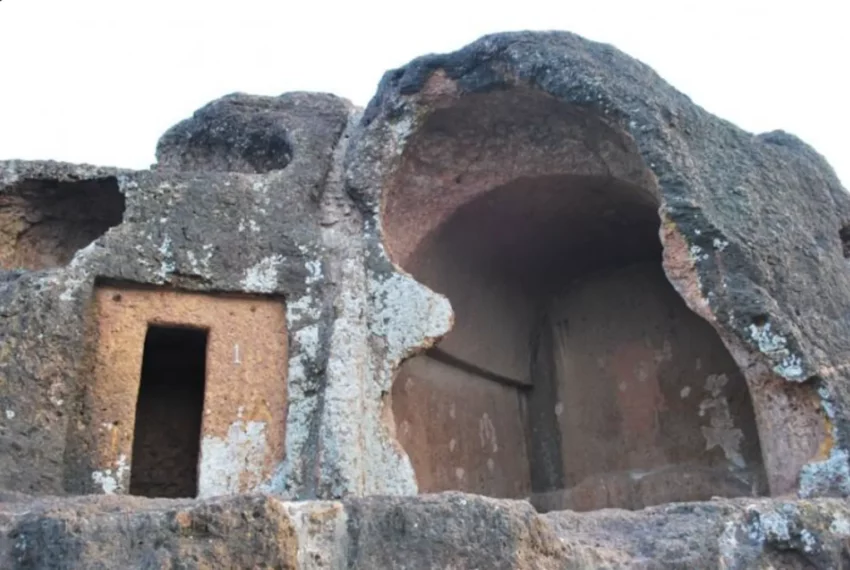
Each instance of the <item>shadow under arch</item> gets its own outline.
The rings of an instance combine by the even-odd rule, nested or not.
[[[630,139],[601,120],[539,94],[503,92],[481,96],[434,113],[411,143],[381,208],[387,251],[416,279],[450,299],[455,313],[455,328],[432,349],[401,364],[391,393],[397,438],[410,456],[421,492],[460,490],[502,497],[529,497],[541,509],[637,508],[667,502],[765,493],[765,477],[753,409],[745,380],[713,328],[687,308],[662,272],[658,194]]]

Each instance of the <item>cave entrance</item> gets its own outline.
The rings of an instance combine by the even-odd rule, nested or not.
[[[150,325],[145,336],[140,385],[136,409],[130,480],[130,494],[151,497],[165,497],[169,498],[196,497],[198,493],[198,468],[204,399],[208,332],[204,329],[196,328]]]
[[[434,348],[401,364],[393,385],[391,401],[397,436],[412,462],[420,492],[458,490],[500,497],[529,498],[541,510],[560,509],[639,508],[661,503],[760,494],[765,491],[763,463],[753,408],[745,379],[712,326],[690,310],[664,274],[658,182],[629,133],[589,108],[566,104],[542,93],[519,87],[429,102],[430,114],[407,140],[402,158],[382,194],[381,219],[385,246],[390,258],[418,281],[449,298],[455,315],[454,327]]]
[[[413,250],[404,267],[421,282],[448,297],[455,312],[455,328],[432,349],[403,363],[393,386],[392,401],[398,436],[410,457],[422,492],[457,490],[511,498],[529,497],[540,510],[562,509],[637,508],[674,501],[707,500],[714,496],[747,496],[761,493],[764,481],[757,428],[745,379],[712,327],[689,309],[663,273],[657,199],[648,192],[628,183],[601,177],[546,176],[514,180],[461,206]]]

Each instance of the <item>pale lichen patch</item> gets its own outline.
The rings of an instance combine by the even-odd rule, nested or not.
[[[701,431],[706,441],[706,450],[710,450],[716,447],[720,447],[729,461],[741,468],[745,467],[745,461],[740,450],[744,435],[741,429],[735,426],[727,399],[723,394],[723,388],[728,382],[728,377],[724,374],[710,375],[706,378],[705,389],[709,394],[700,404],[699,412],[700,416],[708,415],[710,425],[701,427]]]
[[[256,491],[263,481],[263,470],[267,449],[266,422],[237,420],[229,427],[226,437],[205,436],[201,443],[201,454],[199,468],[198,497],[208,497]]]
[[[830,525],[829,530],[840,537],[850,537],[850,520],[842,516],[836,515]]]
[[[121,454],[115,463],[114,469],[110,468],[93,472],[91,476],[94,483],[99,485],[104,494],[114,494],[122,489],[123,482],[129,468],[126,455]]]
[[[759,518],[759,526],[765,538],[775,541],[788,542],[791,538],[791,526],[789,516],[777,510],[761,514]]]
[[[426,346],[449,331],[453,323],[453,312],[447,298],[434,292],[405,275],[395,273],[387,277],[372,276],[370,280],[371,297],[373,301],[373,314],[370,324],[371,333],[385,338],[387,342],[387,364],[392,367],[399,362],[413,349]]]
[[[162,281],[166,281],[169,275],[173,273],[176,267],[173,255],[172,246],[172,241],[170,236],[166,235],[163,240],[162,244],[159,246],[158,251],[161,257],[160,262],[160,266],[156,273],[157,277]]]
[[[763,324],[749,324],[748,331],[751,339],[757,344],[759,351],[771,358],[774,362],[779,361],[779,363],[774,365],[773,370],[785,379],[798,381],[802,379],[803,375],[802,361],[800,357],[791,353],[787,347],[788,341],[785,337],[776,333],[772,330],[770,321]]]
[[[93,242],[76,253],[67,268],[67,275],[64,280],[65,288],[59,297],[61,301],[69,302],[74,300],[75,294],[87,279],[84,269],[84,266],[89,257],[91,257],[96,250],[96,242]]]
[[[276,291],[278,284],[279,265],[285,260],[281,255],[273,255],[263,259],[248,269],[247,270],[241,284],[245,292],[258,293],[270,293]]]
[[[714,238],[713,241],[713,245],[717,251],[723,251],[729,246],[729,242],[725,240],[722,240],[718,238]]]
[[[850,457],[847,452],[839,448],[833,448],[829,458],[823,461],[813,462],[804,465],[800,472],[799,485],[799,496],[806,498],[829,494],[833,491],[838,491],[844,496],[850,495]]]

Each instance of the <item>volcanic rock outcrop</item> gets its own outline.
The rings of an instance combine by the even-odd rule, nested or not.
[[[453,54],[426,56],[387,73],[365,111],[330,94],[290,93],[271,98],[234,93],[207,105],[163,135],[151,170],[136,171],[49,162],[0,161],[0,562],[2,568],[225,567],[318,568],[841,568],[850,564],[850,266],[847,261],[850,197],[822,156],[784,131],[753,135],[707,113],[643,65],[615,49],[566,32],[489,35]]]

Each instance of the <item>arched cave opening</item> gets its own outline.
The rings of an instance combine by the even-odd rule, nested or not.
[[[638,508],[668,502],[763,494],[765,481],[753,407],[744,378],[713,328],[689,309],[666,278],[662,268],[657,194],[644,186],[612,175],[574,174],[545,149],[549,136],[564,148],[570,137],[556,137],[558,118],[566,130],[576,123],[574,114],[554,109],[551,101],[521,108],[526,113],[497,114],[500,105],[510,106],[510,96],[496,95],[482,113],[469,112],[452,123],[443,115],[412,148],[382,207],[387,247],[396,261],[419,281],[448,297],[455,312],[455,328],[432,349],[404,362],[397,373],[391,397],[397,437],[412,461],[420,492],[459,490],[500,497],[529,498],[540,509]],[[541,143],[532,153],[525,152],[522,169],[516,167],[522,146]],[[478,135],[494,131],[494,115],[503,140]],[[605,133],[591,127],[596,143]],[[549,167],[533,169],[548,156]],[[588,134],[572,130],[574,140]],[[511,129],[510,120],[526,122]]]

